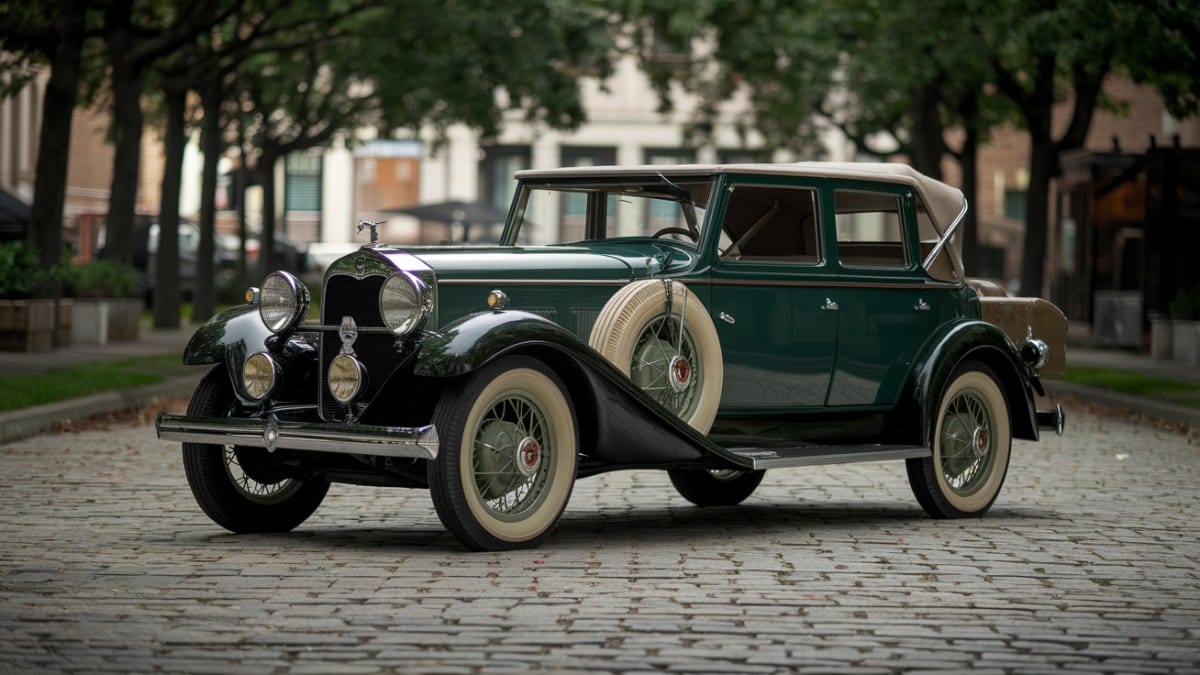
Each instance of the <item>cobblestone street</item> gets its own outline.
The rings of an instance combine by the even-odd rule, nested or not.
[[[507,554],[468,554],[441,528],[426,492],[335,486],[315,517],[290,535],[232,536],[205,518],[186,487],[177,445],[155,440],[152,425],[42,436],[0,448],[0,671],[310,672],[599,670],[739,673],[843,669],[852,672],[977,668],[997,671],[1196,672],[1200,667],[1200,553],[1195,514],[1200,512],[1200,452],[1187,438],[1154,428],[1074,412],[1065,437],[1016,444],[1006,486],[992,512],[982,520],[939,522],[925,518],[906,484],[902,462],[771,471],[759,491],[740,508],[700,510],[676,495],[663,473],[613,473],[580,481],[557,533],[541,549]]]

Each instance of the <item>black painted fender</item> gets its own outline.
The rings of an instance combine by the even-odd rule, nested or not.
[[[413,374],[420,377],[453,378],[466,375],[505,355],[519,353],[532,355],[548,363],[560,376],[569,389],[579,425],[581,448],[586,455],[612,465],[668,465],[701,461],[707,453],[734,464],[738,459],[696,431],[637,388],[632,381],[575,334],[545,318],[518,310],[497,310],[468,315],[425,337],[417,355]]]
[[[316,364],[316,349],[296,334],[285,339],[274,335],[266,328],[255,305],[240,305],[229,309],[209,319],[191,337],[183,352],[183,364],[188,365],[207,365],[224,364],[236,395],[246,406],[256,403],[246,395],[240,383],[243,364],[248,356],[258,351],[269,351],[283,367],[285,380],[292,379],[293,388],[300,389],[299,361],[307,359]]]
[[[913,435],[925,447],[933,447],[935,412],[952,371],[961,363],[969,360],[979,361],[992,369],[1000,380],[999,384],[1008,402],[1014,439],[1039,440],[1032,388],[1036,383],[1018,356],[1017,350],[1005,333],[993,324],[981,320],[965,319],[947,323],[927,340],[908,384],[905,396],[890,417],[890,426],[905,436]]]

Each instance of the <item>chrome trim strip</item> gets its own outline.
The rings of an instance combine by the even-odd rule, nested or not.
[[[933,454],[930,448],[919,446],[877,446],[877,449],[834,452],[825,454],[803,454],[793,453],[781,454],[765,449],[743,450],[731,449],[735,455],[751,462],[751,468],[755,470],[765,469],[847,463],[881,461],[928,457]]]
[[[513,279],[479,278],[477,279],[439,279],[438,283],[444,285],[494,285],[498,286],[509,285],[564,285],[587,286],[622,286],[630,283],[633,279],[609,280],[550,279]]]
[[[317,332],[338,332],[341,325],[335,325],[315,323],[305,323],[298,326],[298,331]],[[358,326],[357,330],[359,334],[369,333],[392,334],[392,331],[386,327],[368,327]]]
[[[875,283],[865,282],[817,281],[754,280],[721,279],[723,280],[713,280],[712,285],[718,286],[804,287],[823,288],[866,288],[889,289],[927,289],[939,287],[952,288],[957,286],[953,284],[944,284],[936,285],[924,282]]]
[[[284,421],[275,419],[194,417],[161,412],[155,425],[159,439],[196,443],[247,446],[273,450],[280,447],[295,450],[436,460],[440,441],[435,426],[401,427]]]
[[[927,269],[931,267],[932,263],[940,253],[942,249],[954,234],[963,221],[968,210],[968,205],[964,196],[963,204],[959,213],[938,242],[931,250],[922,263],[922,268]]]

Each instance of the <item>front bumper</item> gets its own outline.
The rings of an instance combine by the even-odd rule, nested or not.
[[[194,417],[160,412],[156,425],[159,439],[206,444],[258,447],[273,451],[278,448],[346,454],[425,459],[437,459],[439,440],[435,426],[401,427],[284,421],[273,418],[232,418]]]

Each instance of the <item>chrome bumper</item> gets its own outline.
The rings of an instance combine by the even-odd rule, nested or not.
[[[1054,409],[1050,411],[1038,411],[1036,414],[1038,425],[1042,428],[1053,428],[1058,436],[1062,436],[1065,423],[1065,414],[1062,408],[1061,404],[1056,404]]]
[[[258,447],[273,451],[278,448],[335,453],[426,459],[436,459],[440,440],[434,425],[415,427],[396,427],[325,423],[292,422],[275,419],[193,417],[160,412],[156,425],[159,439],[196,443]]]

